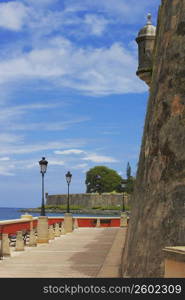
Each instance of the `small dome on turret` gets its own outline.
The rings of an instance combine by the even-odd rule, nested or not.
[[[155,36],[156,34],[156,27],[152,25],[152,20],[151,22],[152,17],[151,14],[148,14],[147,19],[147,23],[139,32],[138,37],[149,36]]]

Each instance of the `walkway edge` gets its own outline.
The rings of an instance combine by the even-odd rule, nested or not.
[[[101,268],[96,277],[97,278],[117,278],[122,277],[121,272],[122,254],[124,249],[125,239],[127,228],[128,227],[123,227],[125,228],[120,228],[116,235],[112,246],[107,255]]]

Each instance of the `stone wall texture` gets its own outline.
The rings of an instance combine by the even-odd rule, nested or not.
[[[118,205],[122,206],[123,204],[123,194],[108,194],[104,193],[100,195],[98,194],[85,193],[83,194],[70,194],[70,205],[80,206],[81,207],[88,208],[99,207],[103,207],[118,206]],[[65,205],[67,202],[67,196],[66,194],[62,194],[60,195],[47,195],[46,198],[46,204],[49,205]],[[128,201],[129,201],[127,196],[125,196],[125,205],[128,205]]]
[[[163,0],[159,10],[152,80],[142,143],[135,187],[132,210],[123,258],[123,277],[164,277],[164,255],[162,249],[167,246],[180,246],[185,245],[185,0]]]

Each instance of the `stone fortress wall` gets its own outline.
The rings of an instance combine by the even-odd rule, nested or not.
[[[70,205],[72,205],[92,209],[90,208],[101,207],[105,207],[118,206],[122,207],[123,203],[123,193],[111,194],[104,193],[102,194],[82,193],[80,194],[70,194]],[[50,195],[46,193],[46,205],[66,205],[68,196],[67,194],[51,195]],[[126,206],[127,206],[129,201],[129,197],[125,194],[124,201]]]
[[[157,27],[157,31],[152,24],[150,15],[149,14],[147,24],[140,30],[136,40],[139,46],[140,60],[137,75],[149,85],[150,90],[140,155],[134,192],[132,199],[132,210],[124,250],[122,268],[122,277],[127,278],[141,277],[148,278],[155,278],[164,277],[165,272],[164,257],[164,248],[169,247],[168,252],[174,252],[174,248],[180,246],[179,252],[183,252],[182,248],[185,244],[185,202],[184,198],[185,192],[185,101],[185,68],[184,64],[185,58],[185,0],[162,0],[159,9]],[[149,63],[147,67],[145,67],[149,56],[153,65]],[[152,52],[153,42],[155,37],[155,44]],[[175,268],[171,274],[175,277]],[[170,264],[170,268],[175,267],[175,264]],[[148,47],[150,41],[152,44]],[[173,254],[173,260],[176,259]]]

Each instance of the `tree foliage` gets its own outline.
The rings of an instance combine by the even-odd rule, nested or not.
[[[93,193],[97,192],[99,193],[110,192],[114,191],[119,192],[120,190],[121,183],[122,179],[120,175],[114,170],[104,166],[97,166],[95,167],[90,169],[86,174],[86,181],[85,181],[87,189],[86,190],[87,193]]]
[[[128,161],[127,165],[127,169],[126,172],[127,176],[127,180],[129,180],[131,176],[131,167]]]
[[[130,176],[129,180],[128,178],[127,181],[125,189],[125,192],[129,193],[127,194],[132,194],[134,189],[135,179],[134,177]]]
[[[134,189],[135,177],[132,176],[131,171],[131,167],[129,161],[127,164],[126,173],[127,179],[124,180],[126,184],[124,190],[124,192],[127,192],[128,194],[132,194]]]

